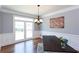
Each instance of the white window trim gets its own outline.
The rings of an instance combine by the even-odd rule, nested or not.
[[[32,21],[28,21],[15,19],[15,17],[23,17],[21,16],[13,16],[13,27],[14,37],[15,35],[15,21],[19,21],[24,22],[24,29],[26,33],[26,26],[25,23],[28,22],[32,22],[33,24],[33,34],[34,32],[34,22]],[[26,34],[25,32],[24,35],[24,41],[26,38]],[[28,18],[29,19],[33,19],[31,18],[26,17],[26,20]],[[25,17],[24,16],[24,18],[25,18]],[[16,40],[15,39],[15,41],[16,41]]]

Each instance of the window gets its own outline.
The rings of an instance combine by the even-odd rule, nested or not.
[[[15,39],[18,40],[24,39],[24,22],[16,21],[15,22]]]
[[[15,21],[15,40],[24,40],[24,39],[28,40],[28,38],[33,38],[33,19],[29,18],[21,17],[16,16],[14,17]]]

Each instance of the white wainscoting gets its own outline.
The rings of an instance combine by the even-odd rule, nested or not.
[[[14,33],[3,33],[5,34],[0,34],[0,43],[1,45],[0,46],[3,46],[11,44],[15,42]]]
[[[79,35],[70,34],[64,33],[51,32],[45,31],[40,32],[43,34],[41,35],[56,35],[58,37],[62,37],[68,39],[68,43],[73,49],[74,47],[74,49],[79,51]]]
[[[3,46],[4,46],[16,43],[26,41],[26,39],[22,40],[15,40],[15,34],[13,33],[7,33],[3,34],[0,34],[0,47]],[[28,40],[29,40],[33,38],[29,38]]]
[[[0,36],[0,50],[1,48],[1,43],[2,39],[1,38],[1,33]]]
[[[36,38],[36,37],[40,37],[41,36],[41,32],[39,31],[34,31],[33,37]]]

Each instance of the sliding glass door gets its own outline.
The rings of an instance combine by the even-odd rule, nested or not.
[[[29,39],[27,38],[32,38],[33,36],[33,23],[31,22],[26,22],[26,38]]]
[[[22,18],[20,17],[19,19],[19,17],[15,19],[15,38],[16,42],[18,39],[18,41],[23,40],[27,40],[31,38],[33,38],[33,22],[32,21],[34,20],[26,18]],[[22,20],[21,21],[21,19],[22,19]]]
[[[15,40],[24,40],[24,39],[28,40],[29,38],[33,38],[33,23],[31,22],[27,22],[15,21]]]
[[[24,22],[16,21],[15,22],[15,40],[23,40],[24,38]]]

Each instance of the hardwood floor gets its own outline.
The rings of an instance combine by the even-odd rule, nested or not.
[[[1,51],[0,52],[3,53],[37,53],[41,50],[38,50],[38,46],[37,48],[38,43],[43,43],[45,41],[42,42],[41,38],[35,38],[34,40],[30,40],[28,41],[22,42],[15,44],[8,45],[3,47],[1,47]],[[57,47],[58,50],[54,49],[53,51],[51,50],[46,50],[44,48],[44,52],[43,50],[44,54],[46,51],[46,53],[51,52],[56,53],[54,52],[63,53],[79,53],[79,52],[74,49],[71,47],[67,45],[66,48],[62,49],[63,48],[60,49]],[[55,46],[56,43],[55,44],[50,42],[51,43],[46,43],[46,47],[48,48],[49,47],[51,49],[52,48],[55,48],[56,45]],[[52,44],[55,45],[54,47],[52,45]],[[45,46],[43,47],[45,48]],[[51,45],[52,47],[50,47]],[[54,51],[55,50],[57,51]]]
[[[40,41],[38,37],[36,40],[30,40],[28,41],[15,44],[9,45],[2,47],[0,52],[3,53],[36,53],[37,51],[37,45]],[[37,41],[37,39],[38,39],[38,40]]]

